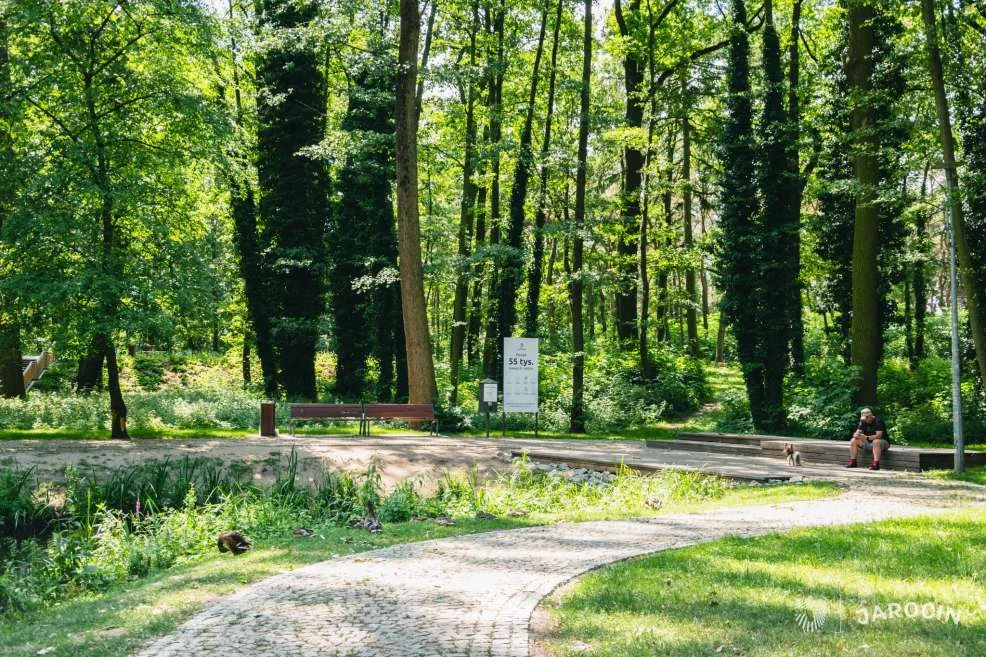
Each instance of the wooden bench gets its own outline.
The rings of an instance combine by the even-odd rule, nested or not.
[[[359,435],[364,435],[365,421],[362,405],[358,403],[292,403],[290,407],[290,417],[289,428],[291,436],[295,436],[295,424],[301,421],[324,420],[360,420]]]
[[[410,422],[428,422],[430,429],[430,435],[438,435],[438,422],[434,412],[434,407],[429,404],[397,404],[375,403],[364,403],[363,408],[363,435],[369,435],[369,424],[371,420],[398,420]]]

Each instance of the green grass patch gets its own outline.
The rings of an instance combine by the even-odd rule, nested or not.
[[[962,481],[982,485],[986,485],[986,466],[976,466],[978,467],[967,468],[965,472],[961,473],[956,473],[952,470],[932,470],[925,473],[925,477],[938,480],[951,480]]]
[[[730,538],[680,550],[673,550],[615,565],[585,576],[558,601],[549,601],[549,612],[558,623],[547,642],[557,656],[680,657],[740,655],[749,657],[859,655],[878,657],[980,657],[986,653],[986,522],[981,513],[971,511],[940,517],[888,521],[867,525],[803,530],[751,539]],[[798,615],[803,611],[805,621],[820,620],[819,626],[805,631]]]
[[[817,498],[838,492],[832,485],[735,486],[723,480],[679,471],[644,477],[625,470],[607,484],[572,483],[519,464],[511,473],[484,484],[474,473],[446,475],[432,495],[424,496],[407,480],[385,495],[372,466],[362,478],[330,473],[310,492],[294,485],[294,460],[279,465],[276,485],[266,490],[238,486],[236,471],[185,459],[168,464],[150,463],[100,479],[71,478],[55,520],[41,498],[45,486],[31,492],[22,476],[9,476],[2,488],[10,498],[1,526],[25,526],[26,517],[55,527],[44,541],[7,541],[0,581],[0,655],[28,656],[50,647],[52,655],[126,655],[150,637],[170,631],[205,604],[249,582],[308,563],[403,542],[553,522],[654,515],[648,497],[662,500],[662,513],[721,506]],[[255,549],[236,559],[215,552],[215,534],[230,527],[242,530],[254,539]],[[361,516],[374,507],[385,526],[379,535],[345,527],[348,520]],[[297,525],[315,529],[315,537],[299,540],[290,534]],[[439,526],[430,520],[442,513],[456,518],[454,527]],[[477,509],[498,515],[496,520],[475,520]],[[506,515],[511,510],[529,514],[516,519]],[[135,513],[139,491],[141,513]]]

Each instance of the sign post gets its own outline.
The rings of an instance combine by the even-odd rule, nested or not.
[[[486,437],[489,438],[489,421],[490,413],[496,411],[498,396],[498,386],[497,382],[491,379],[486,379],[480,382],[479,401],[479,411],[485,415],[486,421]]]
[[[539,378],[538,374],[539,342],[538,338],[524,338],[513,337],[504,339],[503,407],[504,434],[506,413],[535,413],[536,431],[537,436],[539,416]]]

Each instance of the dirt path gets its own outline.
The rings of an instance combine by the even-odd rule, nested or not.
[[[509,469],[509,457],[501,450],[508,449],[494,441],[440,437],[397,437],[393,436],[365,438],[320,436],[316,437],[179,440],[91,441],[59,440],[16,440],[0,442],[0,465],[35,469],[39,479],[58,481],[63,478],[66,466],[72,465],[85,471],[91,468],[100,473],[145,462],[168,459],[205,458],[252,469],[255,483],[271,483],[279,466],[285,464],[293,448],[298,452],[299,481],[307,482],[326,469],[364,472],[371,460],[376,459],[386,488],[403,479],[412,479],[428,490],[446,470],[466,470],[476,467],[482,478]]]

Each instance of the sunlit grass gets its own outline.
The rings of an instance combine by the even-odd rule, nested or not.
[[[925,473],[925,477],[938,480],[955,480],[978,484],[982,485],[986,485],[986,466],[979,466],[977,467],[967,468],[965,472],[957,474],[952,470],[932,470]]]
[[[695,547],[663,553],[606,568],[583,578],[561,601],[548,604],[559,625],[548,641],[557,656],[584,655],[621,657],[718,655],[827,657],[835,655],[981,657],[986,651],[986,522],[981,513],[967,512],[943,518],[924,518],[836,528],[810,529],[752,539],[730,538]],[[910,603],[935,605],[935,618],[907,617],[902,606]],[[803,632],[797,614],[806,607],[815,618],[826,617],[818,631]],[[877,618],[879,612],[893,614],[893,603],[902,605],[898,618]],[[954,613],[945,622],[938,607]]]
[[[51,647],[50,655],[101,657],[130,654],[149,638],[170,632],[202,606],[246,584],[274,574],[341,555],[402,543],[478,532],[560,522],[623,518],[657,513],[645,504],[647,495],[655,494],[665,501],[660,513],[674,513],[713,507],[782,502],[831,496],[840,490],[826,483],[751,487],[730,485],[723,481],[687,473],[664,473],[657,477],[643,477],[626,472],[610,490],[554,481],[536,472],[529,478],[506,478],[470,492],[468,478],[449,481],[448,487],[461,488],[459,512],[452,511],[456,524],[446,528],[429,520],[386,524],[380,535],[341,527],[331,523],[315,524],[316,536],[299,540],[287,534],[257,541],[255,550],[235,559],[218,553],[189,558],[185,563],[148,577],[113,586],[105,592],[65,601],[46,609],[0,618],[0,653],[6,657],[27,657]],[[500,515],[496,520],[474,520],[473,503]],[[504,517],[506,508],[524,509],[531,514],[521,518]]]

